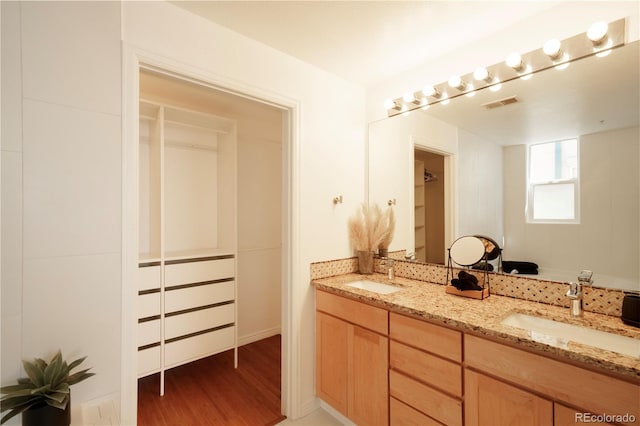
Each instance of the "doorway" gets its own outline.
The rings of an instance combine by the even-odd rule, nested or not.
[[[138,121],[139,90],[148,82],[141,81],[139,74],[145,70],[157,71],[155,77],[164,78],[179,87],[177,99],[173,98],[180,108],[205,110],[208,114],[223,115],[238,122],[239,155],[238,160],[239,178],[237,184],[238,192],[244,194],[238,198],[238,245],[237,249],[238,311],[237,324],[239,345],[250,346],[263,340],[277,341],[278,356],[282,359],[279,377],[280,413],[287,413],[289,405],[290,366],[284,361],[291,359],[288,321],[289,315],[288,295],[290,290],[291,248],[292,240],[290,220],[292,175],[291,139],[295,123],[291,116],[296,110],[235,92],[209,84],[207,80],[184,77],[190,73],[164,71],[159,68],[136,61],[135,71],[129,67],[129,84],[124,86],[135,90],[127,98],[129,109],[124,122],[125,140],[124,153],[123,250],[123,369],[122,422],[135,422],[137,394],[136,347],[136,307],[135,270],[137,266],[137,238],[138,232],[136,183],[138,175],[137,149],[138,131],[133,122]],[[168,96],[168,92],[159,91],[156,100]],[[268,129],[267,135],[260,129]]]
[[[415,247],[416,260],[429,263],[444,264],[445,258],[445,156],[435,153],[415,148],[414,153],[414,200],[415,204],[414,215]]]

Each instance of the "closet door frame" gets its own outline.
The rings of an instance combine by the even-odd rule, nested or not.
[[[300,189],[298,184],[301,166],[299,143],[300,115],[301,106],[299,101],[280,94],[245,85],[222,76],[166,58],[133,46],[123,43],[122,50],[123,82],[122,133],[122,311],[121,384],[121,423],[126,424],[135,424],[137,419],[137,315],[136,300],[137,296],[136,275],[138,267],[138,171],[139,73],[141,68],[151,69],[283,109],[283,170],[282,239],[283,243],[281,327],[282,331],[281,408],[284,415],[291,418],[296,418],[300,409],[300,385],[295,373],[299,369],[300,359],[299,325],[294,321],[303,306],[303,294],[292,285],[294,281],[303,279],[300,255]]]

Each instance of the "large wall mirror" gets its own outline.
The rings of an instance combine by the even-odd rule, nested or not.
[[[462,96],[452,99],[448,105],[437,104],[426,110],[418,110],[371,123],[369,130],[369,201],[384,206],[391,201],[396,212],[396,235],[390,249],[415,252],[421,262],[444,263],[447,248],[456,238],[466,235],[487,235],[503,247],[503,259],[538,263],[540,273],[531,277],[563,281],[575,280],[582,269],[594,271],[594,285],[640,291],[640,135],[639,131],[640,111],[640,42],[636,41],[612,50],[606,57],[592,56],[574,61],[564,70],[551,68],[537,73],[527,80],[517,79],[504,84],[499,91],[481,90],[472,97]],[[527,216],[529,147],[533,144],[574,139],[578,139],[577,160],[574,166],[578,171],[576,204],[578,216],[572,223],[533,223]]]

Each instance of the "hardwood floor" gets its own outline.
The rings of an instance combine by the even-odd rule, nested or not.
[[[165,396],[159,397],[159,374],[140,379],[138,383],[138,425],[171,426],[245,425],[250,426],[273,425],[285,419],[281,412],[281,395],[280,334],[239,348],[239,362],[237,370],[233,368],[233,351],[229,351],[174,368],[165,372]]]

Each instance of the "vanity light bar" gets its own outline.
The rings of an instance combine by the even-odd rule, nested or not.
[[[464,95],[471,96],[475,91],[487,88],[497,91],[503,83],[520,78],[524,79],[531,78],[533,74],[554,67],[560,70],[566,68],[572,61],[595,55],[601,56],[610,50],[625,45],[626,19],[623,18],[609,23],[598,22],[592,25],[589,31],[563,40],[552,39],[545,43],[544,47],[524,54],[511,54],[506,61],[484,68],[480,68],[473,73],[452,77],[449,81],[432,86],[427,86],[419,91],[406,93],[401,97],[385,101],[385,108],[389,117],[437,104],[446,105],[451,99]]]

